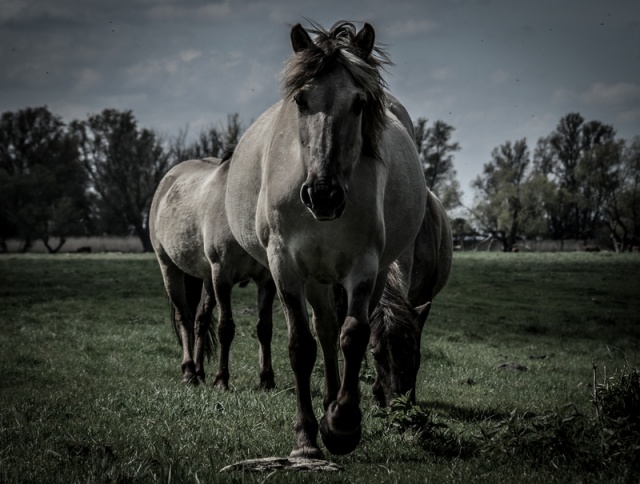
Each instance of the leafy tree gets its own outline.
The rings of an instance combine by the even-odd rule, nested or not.
[[[94,215],[103,220],[116,221],[120,224],[107,231],[111,233],[120,231],[125,227],[139,237],[145,251],[152,251],[148,229],[148,215],[153,194],[160,180],[169,167],[169,156],[164,147],[161,139],[151,130],[139,128],[136,120],[131,111],[121,111],[106,109],[99,114],[90,116],[86,121],[71,123],[80,148],[80,157],[90,181],[96,204]]]
[[[579,113],[570,113],[561,119],[553,133],[539,141],[535,156],[536,171],[555,186],[554,194],[548,199],[546,204],[548,223],[552,236],[557,239],[576,238],[585,240],[594,236],[601,222],[601,208],[606,191],[612,189],[606,185],[611,181],[607,175],[615,166],[619,149],[614,138],[615,130],[610,126],[597,121],[586,122]]]
[[[473,181],[472,185],[476,191],[476,201],[472,211],[481,228],[502,243],[504,251],[511,251],[519,237],[524,236],[534,228],[536,220],[539,193],[537,189],[539,181],[532,173],[530,168],[531,159],[526,140],[522,139],[513,143],[507,142],[492,151],[492,161],[484,165],[483,175],[479,176]]]
[[[635,246],[640,245],[640,135],[627,146],[623,144],[617,144],[620,148],[620,162],[612,174],[613,181],[609,184],[610,190],[606,198],[603,210],[603,218],[610,232],[616,250],[630,250]]]
[[[427,187],[437,195],[448,210],[461,205],[462,194],[459,183],[456,179],[456,173],[453,163],[453,154],[460,149],[459,143],[450,141],[455,128],[440,120],[436,121],[431,127],[427,127],[427,119],[419,118],[414,128],[416,144],[420,157]]]
[[[0,214],[0,238],[3,242],[8,237],[20,237],[23,241],[23,251],[28,250],[35,239],[42,239],[49,252],[57,252],[64,244],[67,236],[83,233],[87,212],[87,201],[85,196],[86,178],[78,158],[76,145],[62,120],[52,114],[45,106],[13,112],[5,112],[0,119]],[[50,237],[59,237],[58,245],[54,246],[50,244]]]

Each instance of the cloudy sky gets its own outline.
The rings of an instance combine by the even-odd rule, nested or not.
[[[280,97],[279,82],[284,61],[291,53],[289,30],[292,25],[309,17],[327,27],[341,19],[371,22],[394,63],[386,76],[391,91],[406,105],[413,118],[441,119],[455,128],[454,139],[462,146],[454,161],[467,201],[473,195],[469,183],[490,159],[491,150],[505,142],[527,137],[531,149],[539,137],[549,134],[563,115],[572,112],[613,125],[619,136],[628,139],[640,134],[640,2],[636,0],[446,0],[370,0],[366,1],[326,0],[226,1],[180,0],[0,0],[0,112],[44,105],[68,122],[110,108],[132,110],[141,125],[171,138],[186,128],[194,138],[202,129],[223,123],[229,113],[238,113],[246,125]]]

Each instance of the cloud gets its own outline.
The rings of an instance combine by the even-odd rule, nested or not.
[[[573,103],[578,96],[574,91],[564,88],[558,88],[554,90],[552,97],[552,105],[564,105],[568,104]]]
[[[90,89],[96,85],[100,81],[102,77],[99,72],[95,69],[91,68],[84,68],[80,70],[73,88],[75,92],[84,92]]]
[[[445,81],[450,80],[455,77],[454,70],[450,67],[440,67],[442,68],[437,68],[432,71],[431,75],[432,79],[439,81]]]
[[[147,13],[148,18],[159,20],[170,20],[174,21],[194,19],[199,21],[204,20],[215,20],[227,17],[233,12],[229,2],[216,3],[216,2],[196,8],[190,7],[186,2],[182,4],[177,5],[163,4],[152,6]]]
[[[584,102],[594,105],[615,106],[623,105],[640,101],[640,85],[626,82],[608,85],[602,82],[597,82],[592,85],[590,89],[581,96]]]
[[[640,122],[640,106],[639,108],[631,109],[623,111],[618,114],[618,121],[625,123],[635,123]]]
[[[438,24],[433,21],[425,19],[411,19],[409,20],[396,22],[390,25],[386,30],[390,36],[395,38],[414,37],[425,35],[433,32],[438,29]]]
[[[503,84],[508,80],[510,76],[508,72],[502,69],[496,69],[491,73],[491,77],[490,77],[492,85],[497,86]]]
[[[241,105],[244,105],[259,97],[264,91],[266,86],[272,85],[272,87],[277,86],[277,75],[272,66],[263,64],[256,61],[250,61],[250,72],[244,81],[239,84],[235,90],[236,101]]]
[[[189,62],[198,58],[202,55],[202,52],[194,49],[187,49],[189,50],[181,51],[179,55],[181,60],[188,63]]]

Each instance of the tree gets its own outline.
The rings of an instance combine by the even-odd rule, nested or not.
[[[35,239],[42,239],[49,252],[58,252],[69,235],[76,235],[83,232],[87,213],[87,200],[85,196],[86,179],[77,154],[77,147],[61,119],[53,115],[45,106],[13,112],[5,112],[0,120],[0,217],[2,246],[6,237],[20,237],[23,241],[23,251],[28,250]],[[60,237],[56,246],[50,244],[50,237]]]
[[[625,143],[620,143],[620,162],[612,175],[613,181],[610,185],[611,189],[606,198],[603,210],[603,218],[613,240],[615,250],[630,250],[635,246],[640,245],[640,136],[638,136],[627,147]]]
[[[460,206],[462,195],[453,164],[453,153],[460,149],[459,144],[451,141],[454,128],[443,121],[437,120],[432,127],[427,127],[427,119],[419,118],[414,128],[416,145],[419,153],[427,186],[432,191],[439,197],[446,209],[450,209]]]
[[[170,166],[169,157],[160,138],[151,130],[139,128],[131,111],[119,111],[107,108],[101,114],[91,116],[85,121],[72,123],[72,128],[80,148],[80,157],[90,181],[97,205],[97,215],[104,220],[115,220],[121,224],[120,231],[124,226],[139,237],[145,251],[152,251],[148,229],[148,215],[152,198],[158,183]]]
[[[238,114],[228,114],[226,126],[212,126],[201,131],[196,141],[187,145],[187,130],[182,130],[177,137],[172,141],[170,150],[174,164],[189,159],[196,159],[208,157],[221,157],[225,151],[233,148],[239,140],[244,130]]]
[[[530,155],[525,138],[514,143],[507,142],[492,151],[492,161],[484,165],[483,175],[479,176],[473,181],[472,185],[476,191],[476,202],[472,211],[481,228],[502,243],[504,251],[511,251],[518,239],[532,230],[536,220],[539,193],[536,188],[539,184],[539,180],[533,175],[530,169]]]
[[[576,238],[586,240],[594,236],[601,222],[601,208],[604,194],[611,188],[606,186],[609,177],[605,175],[616,163],[618,148],[615,139],[615,130],[610,126],[597,121],[586,122],[579,113],[570,113],[561,119],[553,133],[539,141],[535,156],[536,171],[552,183],[555,188],[553,195],[546,202],[548,224],[553,237],[557,239]]]

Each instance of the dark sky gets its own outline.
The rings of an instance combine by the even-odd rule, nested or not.
[[[253,1],[147,0],[0,0],[0,112],[45,105],[68,122],[110,108],[131,109],[141,125],[169,137],[185,129],[194,137],[204,128],[223,123],[228,114],[238,112],[246,125],[280,97],[279,82],[284,60],[290,55],[289,30],[292,25],[309,17],[327,27],[342,19],[371,22],[394,63],[386,77],[391,91],[405,104],[412,116],[444,121],[455,127],[454,138],[462,146],[454,161],[462,188],[469,200],[472,194],[469,183],[491,158],[491,150],[505,142],[526,138],[532,151],[538,138],[550,133],[563,115],[572,112],[613,125],[619,136],[629,139],[640,134],[640,0],[601,0],[485,1],[377,0],[365,1],[305,0]]]

